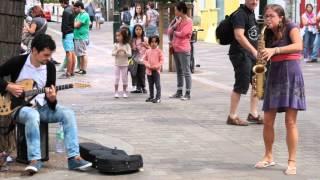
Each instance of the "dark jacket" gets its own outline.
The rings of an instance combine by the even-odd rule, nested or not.
[[[27,59],[28,55],[24,55],[20,56],[17,56],[10,59],[5,63],[0,66],[0,93],[2,94],[6,92],[6,88],[8,84],[8,82],[4,80],[4,76],[8,76],[11,78],[11,82],[16,82],[23,67]],[[55,66],[50,60],[47,64],[47,76],[46,87],[51,87],[51,85],[55,85],[56,83],[56,71]],[[48,101],[46,96],[45,98],[47,101],[49,107],[54,110],[57,103],[57,101],[53,102]]]
[[[63,12],[62,19],[61,30],[64,38],[65,36],[66,35],[70,33],[73,33],[74,25],[74,21],[75,17],[73,13],[72,8],[71,6],[67,6],[64,10]]]

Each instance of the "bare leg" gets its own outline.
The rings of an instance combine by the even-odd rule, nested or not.
[[[257,107],[259,100],[255,95],[254,97],[254,93],[255,92],[251,91],[250,104],[250,111],[251,115],[255,116],[253,117],[258,117],[259,114],[258,113]]]
[[[274,124],[276,116],[276,110],[271,110],[264,113],[265,122],[264,120],[264,122],[263,135],[265,147],[265,154],[263,158],[263,161],[272,162],[273,160],[272,148],[274,141],[275,134],[274,129]]]
[[[241,94],[240,94],[236,92],[232,91],[231,96],[230,112],[229,115],[231,118],[235,118],[237,115],[237,110],[240,100]]]
[[[286,112],[285,116],[285,120],[287,132],[286,143],[287,141],[288,151],[289,152],[288,167],[292,168],[295,167],[296,167],[296,155],[298,140],[298,130],[296,125],[297,115],[297,110],[293,109],[288,109]]]
[[[71,75],[73,73],[74,69],[74,53],[72,52],[66,52],[67,60],[68,58],[67,66],[67,70],[66,74],[69,75]]]
[[[86,72],[87,67],[87,63],[88,59],[87,55],[83,56],[81,58],[81,64],[80,69],[85,70]]]

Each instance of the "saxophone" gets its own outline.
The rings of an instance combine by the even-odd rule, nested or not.
[[[266,72],[267,70],[266,65],[267,61],[262,59],[261,52],[264,48],[265,50],[265,45],[264,34],[265,30],[267,27],[268,26],[264,25],[258,38],[258,53],[257,57],[256,64],[252,69],[255,74],[253,77],[253,82],[252,84],[254,95],[260,99],[263,99],[264,93],[265,71]]]

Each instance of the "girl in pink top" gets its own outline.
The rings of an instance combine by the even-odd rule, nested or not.
[[[148,49],[143,59],[146,67],[146,71],[148,80],[149,86],[150,95],[148,99],[146,99],[146,102],[160,103],[161,101],[161,95],[160,74],[160,70],[163,63],[164,57],[162,50],[158,48],[159,43],[160,41],[159,37],[155,35],[156,36],[151,36],[148,41],[152,49]],[[157,92],[156,97],[154,100],[154,85],[156,86]]]
[[[190,100],[191,96],[190,94],[191,90],[192,81],[191,77],[190,62],[190,52],[191,48],[190,43],[192,32],[192,25],[193,27],[192,21],[187,15],[187,5],[183,2],[178,2],[175,7],[175,12],[176,18],[170,24],[168,31],[171,43],[170,42],[170,47],[172,47],[174,52],[173,54],[177,72],[177,92],[169,98],[181,98],[181,100]],[[183,97],[183,89],[184,81],[186,81],[186,91]]]

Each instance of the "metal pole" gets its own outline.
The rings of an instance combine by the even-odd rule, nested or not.
[[[120,7],[119,0],[114,0],[114,7],[113,16],[114,20],[113,23],[113,38],[114,42],[116,42],[116,38],[115,36],[116,32],[120,27],[120,10],[119,12]]]

